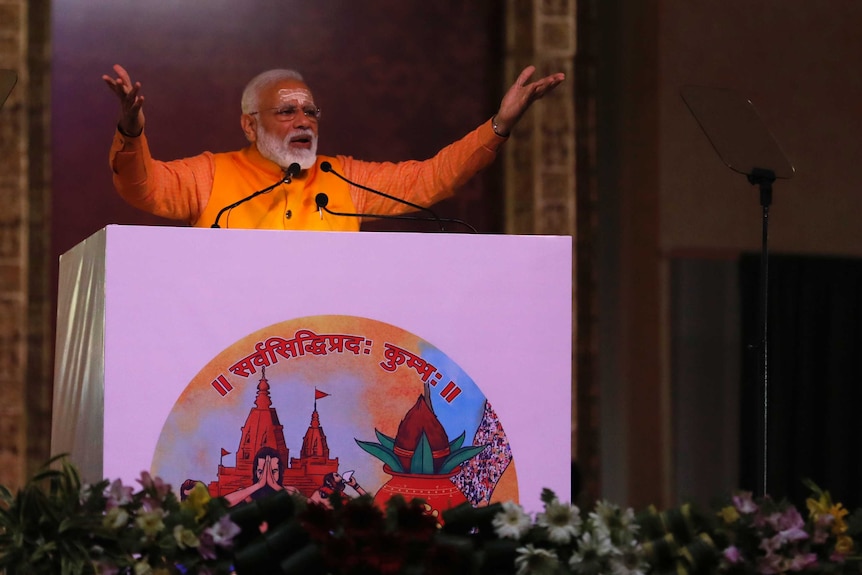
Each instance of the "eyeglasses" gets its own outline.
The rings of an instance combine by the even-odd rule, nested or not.
[[[321,113],[320,108],[312,104],[306,104],[302,106],[289,105],[252,112],[249,115],[259,114],[261,112],[272,112],[276,119],[283,122],[293,121],[300,112],[308,119],[316,122],[320,119]]]

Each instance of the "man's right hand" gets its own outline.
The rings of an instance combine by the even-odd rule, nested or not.
[[[114,65],[113,68],[117,76],[116,79],[106,74],[101,77],[120,100],[121,106],[121,113],[118,125],[121,131],[128,136],[137,136],[142,133],[144,126],[144,117],[142,109],[144,98],[140,91],[142,85],[138,82],[132,84],[128,73],[121,65]]]

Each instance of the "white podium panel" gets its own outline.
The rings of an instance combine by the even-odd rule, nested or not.
[[[470,503],[514,499],[533,510],[540,509],[539,493],[544,486],[567,498],[570,490],[572,238],[564,237],[397,233],[334,233],[124,226],[108,226],[61,256],[52,452],[69,453],[88,481],[119,478],[130,485],[146,469],[178,488],[186,481],[206,483],[213,495],[250,496],[267,453],[279,483],[313,497],[327,491],[328,480],[353,477],[372,496],[418,473],[442,476]]]

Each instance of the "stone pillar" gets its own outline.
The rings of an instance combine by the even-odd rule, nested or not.
[[[50,44],[49,39],[50,10],[48,0],[0,0],[0,68],[16,71],[18,82],[0,113],[0,484],[16,489],[49,455],[51,396],[51,337],[49,273],[50,242],[49,231],[49,83],[48,76]]]
[[[506,12],[506,47],[505,78],[507,87],[528,64],[536,65],[535,78],[562,71],[568,78],[551,95],[537,102],[517,126],[504,149],[505,231],[514,234],[570,235],[577,242],[576,253],[583,251],[578,225],[578,198],[576,192],[576,91],[579,87],[575,69],[578,41],[577,31],[579,2],[575,0],[508,0]],[[579,389],[579,366],[592,366],[592,361],[582,361],[581,330],[577,297],[583,283],[579,278],[579,259],[576,255],[573,272],[573,305],[572,458],[578,462],[588,490],[592,491],[597,480],[598,463],[595,451],[596,439],[588,440],[598,429],[579,430],[580,415],[595,412],[585,400],[594,399],[595,383],[586,380],[584,389]],[[596,354],[593,345],[587,345],[588,359]],[[590,153],[595,148],[584,148]]]
[[[550,95],[537,103],[515,128],[505,150],[506,233],[575,235],[575,126],[574,73],[576,0],[508,0],[507,5],[505,78],[507,87],[524,67],[531,64],[537,67],[536,78],[558,71],[566,72],[567,80]]]

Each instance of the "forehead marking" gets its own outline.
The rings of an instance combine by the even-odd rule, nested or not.
[[[284,101],[295,100],[313,102],[313,98],[310,91],[302,89],[282,89],[277,91],[277,96],[280,101]]]

